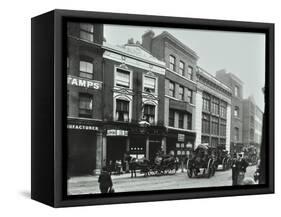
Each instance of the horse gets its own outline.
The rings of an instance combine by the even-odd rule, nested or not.
[[[131,157],[130,161],[129,162],[129,167],[131,174],[131,178],[137,177],[136,176],[136,170],[140,170],[144,173],[144,177],[147,177],[149,172],[149,167],[150,161],[145,158],[138,159],[134,158]]]

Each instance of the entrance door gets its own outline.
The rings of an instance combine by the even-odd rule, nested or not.
[[[160,141],[158,140],[150,140],[149,143],[149,160],[152,161],[150,160],[154,161],[157,152],[161,151],[161,139]]]
[[[126,141],[127,137],[107,137],[107,162],[111,162],[109,161],[115,162],[116,160],[121,161],[119,160],[123,161],[124,154],[126,151]]]

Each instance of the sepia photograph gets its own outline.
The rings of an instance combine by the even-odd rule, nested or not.
[[[261,171],[260,166],[264,154],[261,150],[263,131],[263,119],[265,106],[264,97],[266,62],[266,34],[256,32],[244,32],[157,27],[153,26],[137,26],[68,21],[66,34],[67,44],[65,73],[67,80],[67,137],[66,169],[67,177],[67,195],[113,194],[117,193],[217,187],[228,186],[257,185],[264,184],[265,171]]]

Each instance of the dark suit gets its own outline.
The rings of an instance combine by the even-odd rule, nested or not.
[[[102,171],[99,177],[98,181],[100,184],[100,189],[101,193],[108,193],[109,189],[111,188],[113,184],[112,185],[112,180],[110,174],[106,171]]]
[[[238,167],[237,163],[238,165],[238,160],[236,159],[234,159],[232,165],[232,185],[234,186],[238,184],[237,181],[238,183],[238,176],[239,170],[238,172]]]

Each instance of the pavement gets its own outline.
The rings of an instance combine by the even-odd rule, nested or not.
[[[231,170],[225,171],[217,171],[213,177],[209,178],[203,177],[189,178],[185,170],[184,169],[184,173],[180,168],[176,174],[172,175],[152,176],[144,177],[144,174],[137,173],[137,178],[131,178],[131,174],[129,173],[118,175],[111,175],[115,192],[125,192],[148,191],[158,190],[179,189],[205,187],[231,186],[232,184]],[[72,177],[68,180],[68,195],[91,194],[98,194],[100,193],[98,180],[98,176],[92,176],[88,176]],[[251,177],[252,179],[256,168],[256,166],[249,166],[245,175],[245,177]]]

